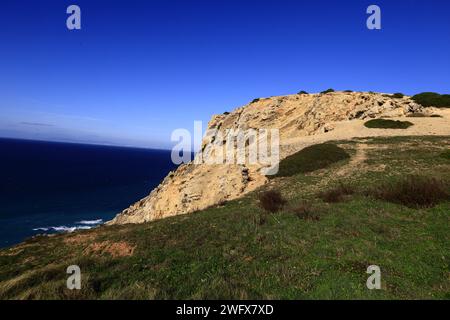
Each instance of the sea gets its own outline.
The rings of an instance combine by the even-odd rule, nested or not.
[[[116,214],[149,194],[175,166],[171,160],[171,152],[167,150],[146,149],[77,144],[6,139],[0,139],[0,248],[9,247],[37,234],[48,234],[93,228],[113,218]]]

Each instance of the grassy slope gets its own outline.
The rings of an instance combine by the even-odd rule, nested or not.
[[[317,192],[342,181],[362,190],[379,182],[408,173],[418,172],[450,179],[450,161],[439,154],[450,147],[450,137],[396,137],[356,140],[338,143],[353,157],[312,173],[273,179],[268,187],[278,188],[290,202],[284,211],[271,216],[265,225],[254,223],[261,211],[258,205],[256,192],[220,207],[140,225],[104,227],[74,234],[35,238],[8,250],[0,250],[0,298],[189,298],[243,298],[330,299],[427,298],[450,299],[450,225],[449,221],[450,201],[429,209],[413,209],[355,195],[345,202],[330,204],[322,202],[317,196]],[[89,246],[104,241],[111,243],[125,241],[136,248],[132,256],[114,257],[108,253],[93,252]],[[319,221],[302,220],[290,211],[288,207],[305,199],[311,202],[320,217]],[[80,265],[82,272],[82,291],[65,290],[66,267],[72,264]],[[380,265],[382,273],[382,290],[367,290],[366,285],[366,267],[372,264]]]

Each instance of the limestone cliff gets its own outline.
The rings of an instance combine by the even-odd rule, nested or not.
[[[333,92],[324,94],[303,94],[273,97],[260,99],[226,114],[213,116],[208,125],[209,129],[215,128],[222,131],[227,129],[274,128],[279,129],[281,147],[280,152],[281,159],[311,143],[357,136],[379,135],[381,130],[365,128],[362,124],[364,119],[382,117],[402,117],[415,112],[424,112],[423,108],[408,97],[396,98],[386,94],[351,92]],[[192,162],[181,166],[175,171],[170,173],[150,195],[129,207],[115,217],[109,224],[139,223],[176,215],[190,213],[224,201],[237,198],[267,182],[267,178],[261,174],[259,165],[236,164],[196,164]],[[214,140],[206,137],[203,141],[203,149]],[[352,124],[358,125],[352,127],[353,131],[349,129]]]

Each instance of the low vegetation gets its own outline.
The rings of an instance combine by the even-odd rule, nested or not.
[[[404,94],[402,93],[393,93],[391,97],[395,99],[400,99],[404,97]]]
[[[279,170],[277,174],[272,177],[286,177],[301,173],[305,173],[324,168],[332,164],[350,158],[349,154],[343,149],[332,143],[325,143],[323,144],[319,144],[304,148],[304,149],[284,159],[280,163]]]
[[[365,161],[357,165],[352,161],[339,161],[322,169],[271,180],[267,186],[238,199],[194,213],[136,225],[104,226],[89,230],[46,237],[36,237],[16,246],[0,250],[0,299],[450,299],[450,283],[448,279],[450,260],[450,201],[436,195],[450,179],[450,137],[380,137],[335,142],[348,155],[356,155],[360,144],[366,144]],[[340,183],[351,186],[356,191],[340,202],[325,202],[316,196],[322,190],[332,189]],[[277,213],[269,213],[260,206],[260,194],[270,190],[278,191],[286,203]],[[379,265],[382,271],[381,290],[368,290],[366,286],[368,275],[366,271],[369,265]],[[82,276],[81,290],[67,290],[67,269],[70,265],[80,265]],[[378,196],[372,195],[370,190],[384,191]],[[405,201],[399,190],[408,194]],[[418,175],[423,178],[409,178]]]
[[[299,218],[305,220],[317,221],[320,220],[320,216],[315,212],[314,208],[309,201],[302,201],[296,205],[292,208],[293,213]]]
[[[442,157],[446,159],[450,160],[450,149],[445,151],[441,154],[441,158]]]
[[[320,193],[319,192],[319,197],[324,201],[330,203],[334,203],[343,201],[346,197],[355,193],[355,191],[353,187],[349,185],[344,184],[341,182],[336,186],[334,187]]]
[[[418,112],[413,113],[406,116],[408,117],[416,118],[427,117],[434,117],[434,118],[438,117],[442,117],[441,115],[435,114],[429,114]]]
[[[419,104],[420,104],[425,107],[432,107],[430,106],[441,108],[450,107],[450,94],[440,94],[432,92],[422,92],[424,93],[417,94],[412,97],[413,100]]]
[[[395,203],[398,203],[413,208],[421,208],[432,207],[444,201],[450,201],[450,194],[448,185],[437,178],[417,175],[410,175],[412,176],[403,177],[397,181],[389,182],[381,184],[370,192],[371,195],[379,199]]]
[[[271,190],[264,192],[260,194],[259,198],[260,204],[263,209],[268,212],[273,213],[280,211],[286,203],[286,200],[284,199],[279,191]]]
[[[373,119],[364,123],[364,125],[368,128],[392,129],[406,129],[413,125],[414,124],[408,121],[393,120],[385,119]]]
[[[299,95],[306,94],[308,94],[308,92],[301,90],[303,91],[298,92]]]
[[[319,93],[324,94],[335,92],[335,90],[331,88],[329,89],[328,89]]]
[[[252,100],[251,103],[252,104],[260,101],[262,99],[258,98],[256,98]]]

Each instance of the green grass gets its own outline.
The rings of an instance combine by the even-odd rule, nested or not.
[[[404,121],[396,120],[397,121],[386,119],[373,119],[364,123],[365,126],[369,128],[391,129],[406,129],[414,124],[408,121]]]
[[[288,157],[280,162],[279,170],[277,174],[271,177],[286,177],[301,173],[305,173],[310,172],[327,167],[328,166],[339,161],[344,160],[349,158],[349,154],[343,149],[331,143],[324,143],[307,147],[300,151]]]
[[[355,156],[359,143],[367,144],[366,159],[346,175],[336,175],[337,171],[352,164],[345,161],[335,162],[323,169],[272,180],[269,188],[279,190],[288,203],[281,212],[269,215],[266,224],[258,225],[257,220],[263,209],[259,207],[258,195],[265,187],[240,199],[229,201],[225,205],[190,214],[137,225],[114,226],[49,237],[38,237],[9,249],[0,250],[0,299],[28,298],[33,299],[303,299],[448,299],[450,295],[449,267],[450,263],[450,202],[442,202],[431,208],[416,209],[365,196],[363,190],[413,174],[438,177],[450,181],[450,162],[440,154],[450,147],[450,137],[407,137],[379,138],[335,142],[338,147]],[[135,247],[133,256],[115,257],[107,253],[94,253],[88,250],[90,245],[106,241],[112,243],[125,242]],[[317,196],[320,191],[334,188],[342,183],[357,190],[343,202],[327,203]],[[79,265],[82,273],[82,289],[74,292],[66,289],[66,267],[73,264]],[[366,289],[367,267],[373,264],[380,266],[382,290],[370,290]],[[69,242],[75,237],[84,237],[78,242]]]

